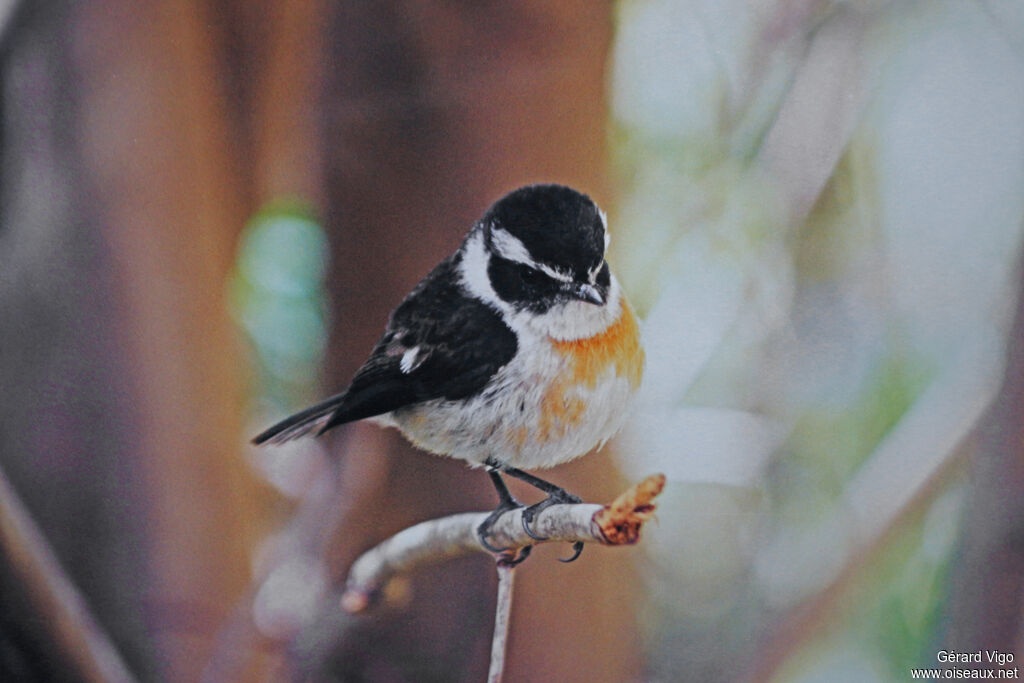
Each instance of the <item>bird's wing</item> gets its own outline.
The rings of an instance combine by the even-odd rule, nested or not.
[[[439,398],[454,400],[464,398],[483,388],[491,377],[515,355],[517,348],[516,338],[497,312],[468,294],[459,282],[456,259],[449,259],[437,267],[402,303],[393,313],[387,330],[367,361],[357,373],[344,397],[321,431],[348,422],[386,413],[407,406]]]
[[[514,357],[517,349],[516,336],[493,309],[469,295],[459,283],[456,258],[451,258],[436,267],[394,311],[385,333],[346,391],[283,421],[257,437],[256,442],[288,440],[317,428],[319,434],[338,425],[390,412],[400,408],[440,398],[456,400],[469,396],[483,388],[494,374]]]

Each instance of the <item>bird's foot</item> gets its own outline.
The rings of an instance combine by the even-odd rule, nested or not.
[[[522,526],[527,535],[536,540],[541,541],[547,540],[547,538],[536,533],[532,527],[534,521],[538,514],[550,506],[558,504],[573,504],[582,503],[582,499],[562,489],[559,489],[551,492],[547,498],[526,508],[522,515]],[[573,545],[573,555],[567,558],[559,558],[560,561],[568,563],[577,559],[583,551],[583,541],[575,541]]]
[[[507,512],[524,507],[520,503],[510,496],[501,499],[498,505],[476,529],[478,539],[482,546],[493,553],[504,553],[511,549],[494,546],[487,540],[494,525],[499,518]],[[523,560],[529,553],[528,549],[521,559],[517,559],[516,563]]]

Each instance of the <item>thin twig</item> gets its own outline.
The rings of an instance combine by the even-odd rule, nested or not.
[[[65,660],[76,680],[107,683],[135,681],[109,637],[90,612],[85,599],[65,573],[53,551],[6,477],[0,469],[0,557],[26,594],[35,613],[26,617],[43,626],[52,642],[44,644],[43,651],[55,650]]]
[[[588,542],[606,545],[627,545],[638,541],[641,526],[654,515],[653,499],[664,489],[665,477],[659,474],[648,477],[621,495],[608,506],[581,503],[554,505],[546,509],[534,519],[533,530],[546,541],[533,540],[522,528],[522,509],[510,511],[499,517],[492,528],[489,541],[510,551],[544,542]],[[351,613],[361,612],[379,598],[388,580],[397,574],[405,573],[417,566],[478,552],[490,553],[479,541],[476,530],[488,513],[464,513],[424,522],[408,528],[391,537],[365,553],[352,565],[341,601],[342,608]]]
[[[503,676],[509,628],[516,562],[514,557],[508,556],[501,556],[496,562],[498,577],[497,597],[495,615],[495,625],[493,634],[488,683],[500,683]]]

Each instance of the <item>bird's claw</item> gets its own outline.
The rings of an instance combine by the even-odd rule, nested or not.
[[[487,539],[494,524],[500,516],[509,511],[522,507],[513,498],[507,502],[503,502],[478,526],[476,531],[479,542],[485,548],[491,552],[500,555],[499,562],[506,566],[513,567],[519,565],[528,558],[533,549],[533,545],[520,547],[513,556],[509,557],[508,553],[513,550],[510,548],[498,547],[490,543]]]
[[[477,528],[476,533],[479,541],[482,546],[491,552],[496,553],[503,553],[511,549],[508,548],[498,547],[490,543],[487,539],[496,521],[505,513],[523,507],[514,499],[510,498],[507,500],[503,500],[499,504]],[[516,564],[526,558],[524,555],[521,559],[517,559]]]
[[[583,550],[584,545],[583,541],[575,541],[573,544],[573,555],[567,558],[558,558],[559,562],[568,563],[575,561],[581,554]]]
[[[477,533],[478,539],[481,545],[489,551],[493,553],[502,553],[508,551],[509,548],[498,547],[491,544],[487,539],[488,531],[482,531],[478,526]]]
[[[548,539],[548,537],[537,534],[531,527],[532,523],[539,511],[544,508],[536,509],[539,504],[531,506],[523,510],[521,519],[522,527],[526,534],[531,538],[538,541],[544,541]]]
[[[522,515],[522,526],[526,534],[533,539],[539,541],[548,540],[548,537],[537,534],[532,527],[533,522],[538,514],[550,506],[558,504],[574,504],[583,502],[580,498],[563,490],[550,494],[546,499],[524,509]],[[583,551],[583,544],[580,540],[573,543],[574,554],[568,558],[558,558],[563,562],[571,562],[577,559]]]

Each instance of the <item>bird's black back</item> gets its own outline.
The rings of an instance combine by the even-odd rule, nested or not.
[[[254,443],[286,440],[308,432],[312,425],[321,425],[319,433],[338,425],[390,412],[408,406],[436,399],[459,400],[480,391],[494,374],[515,356],[517,343],[515,335],[495,310],[467,293],[460,282],[458,267],[462,254],[458,252],[440,264],[424,278],[393,312],[384,334],[345,392],[282,421],[255,437]],[[402,369],[402,355],[414,348],[419,348],[414,367],[405,373]]]

